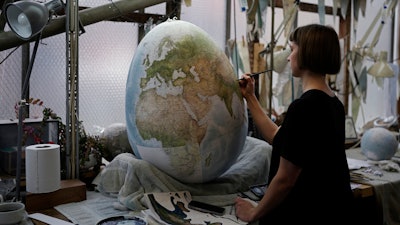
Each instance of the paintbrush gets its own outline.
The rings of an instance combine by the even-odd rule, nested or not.
[[[272,71],[270,68],[269,70],[261,71],[262,72],[253,73],[248,76],[253,77],[260,75],[260,74]],[[244,80],[244,78],[239,78],[241,79],[237,79],[240,80]]]

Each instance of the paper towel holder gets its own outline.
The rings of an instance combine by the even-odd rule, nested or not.
[[[22,148],[22,136],[23,106],[27,105],[26,97],[32,69],[41,35],[44,28],[50,20],[55,12],[59,11],[64,8],[64,3],[60,0],[52,0],[44,4],[32,1],[20,1],[13,3],[8,3],[5,8],[5,15],[7,23],[13,32],[22,40],[28,40],[35,37],[35,44],[22,86],[21,93],[21,99],[18,104],[18,127],[17,148],[16,183],[16,201],[20,201],[21,172]]]

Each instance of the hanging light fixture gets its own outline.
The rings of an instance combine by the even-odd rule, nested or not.
[[[387,51],[381,51],[377,62],[374,63],[368,70],[368,74],[369,74],[375,77],[392,77],[394,74],[394,72],[390,65],[387,62]]]
[[[19,1],[14,3],[10,3],[6,5],[5,11],[6,19],[8,24],[13,32],[20,38],[24,40],[28,40],[33,37],[40,33],[47,24],[52,14],[57,11],[63,8],[63,4],[61,0],[52,0],[46,3],[42,3],[31,1]]]
[[[288,48],[283,48],[279,50],[276,50],[273,54],[273,70],[278,73],[282,73],[288,63],[288,61],[287,59],[290,54],[291,50]],[[269,66],[270,64],[270,58],[267,58],[267,62]]]

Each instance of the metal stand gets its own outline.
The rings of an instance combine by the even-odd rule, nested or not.
[[[30,60],[25,78],[23,84],[21,92],[21,99],[19,103],[18,114],[18,125],[17,148],[17,160],[16,167],[17,165],[16,172],[16,201],[20,201],[21,174],[21,169],[22,151],[23,121],[24,120],[23,115],[23,109],[26,104],[27,104],[26,99],[24,99],[28,88],[33,65],[41,36],[41,33],[39,33],[36,38],[33,52]]]

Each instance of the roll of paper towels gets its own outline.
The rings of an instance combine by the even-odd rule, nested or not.
[[[61,176],[60,173],[60,146],[56,144],[38,144],[32,145],[26,147],[25,151],[26,175],[26,191],[32,193],[47,193],[55,191],[60,189]]]

